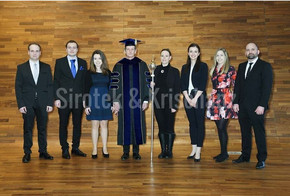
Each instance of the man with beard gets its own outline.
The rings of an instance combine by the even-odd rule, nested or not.
[[[261,169],[265,167],[265,161],[267,157],[267,152],[265,130],[264,123],[265,113],[268,108],[268,103],[271,91],[273,77],[271,64],[262,60],[258,56],[260,52],[256,43],[247,43],[245,54],[249,61],[240,64],[238,69],[236,82],[234,92],[235,96],[233,110],[238,113],[239,121],[241,130],[242,140],[242,153],[240,157],[232,162],[235,163],[249,162],[250,160],[252,143],[252,139],[251,126],[254,129],[256,145],[258,150],[257,156],[258,162],[255,169]]]

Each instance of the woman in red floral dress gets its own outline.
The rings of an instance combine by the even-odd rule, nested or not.
[[[221,153],[213,158],[218,162],[222,162],[228,159],[229,156],[227,150],[227,145],[228,137],[227,130],[228,118],[238,118],[236,113],[233,110],[232,106],[233,94],[230,88],[234,89],[234,85],[236,77],[236,72],[234,67],[230,66],[229,59],[227,51],[223,48],[219,48],[216,53],[214,57],[214,64],[211,69],[210,72],[213,89],[210,96],[208,103],[207,112],[207,118],[215,121],[218,131],[219,139],[220,141]]]

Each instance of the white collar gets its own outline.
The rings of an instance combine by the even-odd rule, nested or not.
[[[32,61],[30,58],[29,60],[29,64],[32,65],[36,64],[39,65],[39,60],[35,61]]]
[[[248,65],[249,63],[253,63],[252,66],[255,64],[258,59],[258,57],[256,57],[256,58],[251,61],[251,62],[248,60]]]
[[[70,62],[70,60],[76,60],[77,62],[77,56],[72,57],[68,55],[67,54],[67,58]]]

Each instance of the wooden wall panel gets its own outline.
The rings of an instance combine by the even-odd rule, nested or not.
[[[138,57],[149,63],[153,54],[159,64],[159,53],[162,48],[170,48],[173,54],[172,65],[180,69],[182,65],[186,62],[188,45],[192,42],[198,43],[202,50],[202,59],[211,67],[213,56],[217,48],[224,47],[229,51],[231,62],[237,69],[239,63],[245,61],[244,50],[246,43],[250,41],[256,42],[260,47],[263,59],[272,63],[274,70],[274,80],[273,91],[266,123],[268,136],[277,136],[285,137],[289,136],[290,98],[289,60],[290,56],[290,19],[289,12],[290,2],[68,2],[63,1],[59,2],[0,2],[0,105],[1,109],[0,116],[0,141],[6,140],[8,136],[22,136],[22,119],[20,114],[17,110],[14,87],[15,74],[17,65],[27,60],[27,46],[29,42],[38,41],[42,46],[42,61],[49,63],[54,70],[55,59],[65,56],[65,43],[72,38],[80,44],[79,56],[89,61],[91,53],[96,49],[100,49],[104,51],[108,59],[110,68],[123,56],[123,47],[118,41],[130,37],[143,40],[139,47]],[[176,127],[177,136],[188,136],[188,124],[182,104],[177,116]],[[53,137],[58,135],[58,118],[57,109],[49,115],[48,134]],[[230,137],[235,138],[241,137],[237,120],[232,120],[229,125]],[[207,137],[217,137],[214,123],[207,120],[206,125]],[[84,137],[89,137],[91,124],[84,117],[83,126]],[[110,136],[116,136],[116,118],[109,124]],[[147,124],[150,129],[150,108],[147,112]],[[210,93],[211,85],[209,80],[207,93]]]

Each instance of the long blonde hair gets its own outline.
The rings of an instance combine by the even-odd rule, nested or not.
[[[217,65],[216,56],[219,51],[222,51],[224,53],[225,57],[225,62],[222,69],[219,73],[221,74],[226,73],[228,72],[230,65],[229,57],[227,52],[225,48],[221,48],[217,49],[216,53],[215,53],[213,66],[211,68],[210,72],[210,76],[212,76],[215,69]]]

